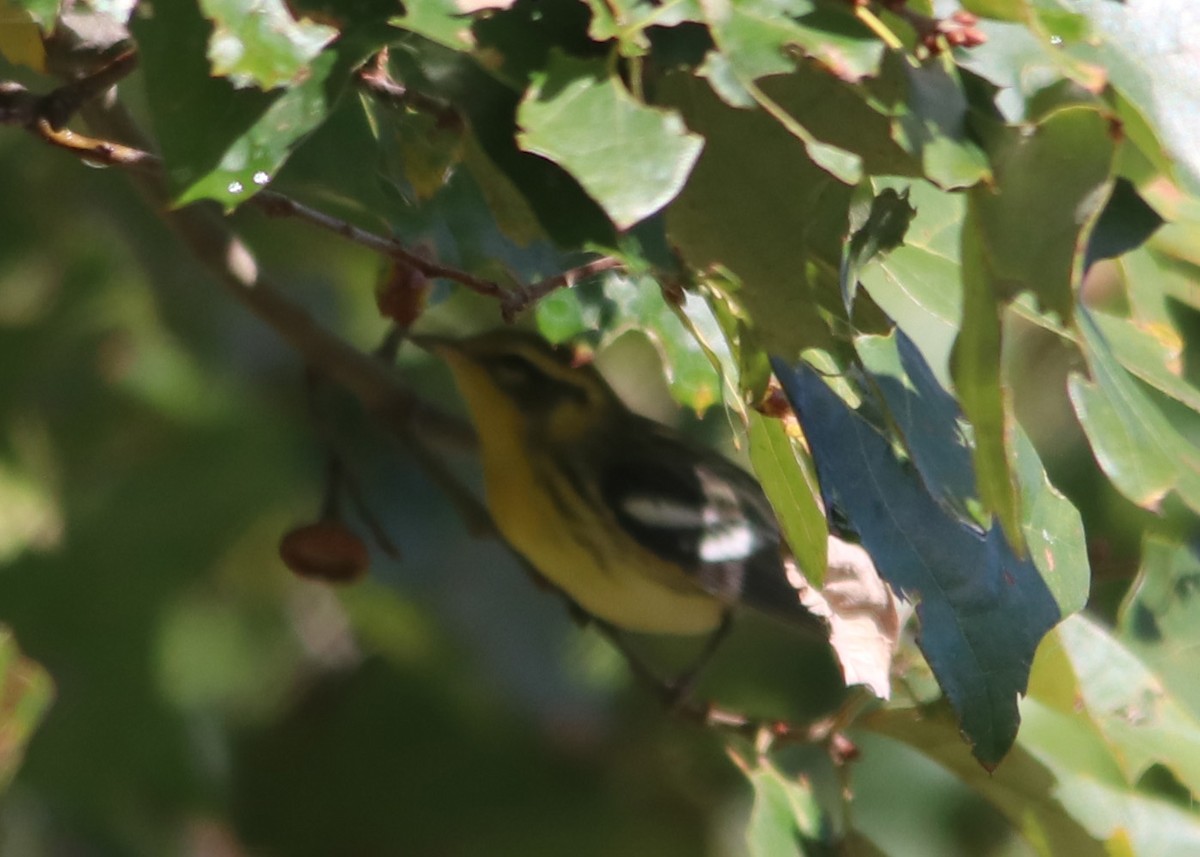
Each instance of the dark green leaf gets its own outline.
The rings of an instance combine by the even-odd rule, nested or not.
[[[1136,189],[1127,179],[1119,178],[1114,184],[1112,193],[1098,219],[1089,238],[1084,263],[1085,270],[1098,260],[1117,257],[1133,250],[1145,242],[1163,223],[1163,219],[1138,193]]]
[[[987,767],[994,768],[1010,749],[1018,726],[1017,698],[1025,689],[1036,645],[1061,616],[1054,596],[1033,562],[1015,557],[1002,533],[995,526],[984,535],[947,514],[914,474],[897,460],[888,442],[844,404],[810,368],[774,360],[773,366],[798,415],[811,446],[825,500],[844,512],[882,575],[904,596],[916,602],[921,626],[918,644],[959,717],[961,727],[977,758]]]
[[[743,284],[737,299],[754,320],[762,342],[774,353],[798,353],[804,346],[829,342],[828,328],[818,313],[818,305],[844,314],[837,281],[851,190],[814,165],[807,157],[803,145],[762,112],[732,109],[717,99],[705,85],[681,76],[672,76],[660,86],[659,97],[682,110],[689,126],[704,135],[707,144],[684,190],[667,209],[668,235],[694,270],[710,270],[718,266],[732,273]]]
[[[516,145],[518,94],[484,70],[469,56],[428,43],[414,42],[392,52],[393,62],[399,65],[404,76],[423,83],[432,94],[444,99],[462,111],[488,162],[508,180],[536,216],[541,228],[556,242],[565,247],[576,248],[589,244],[613,249],[617,244],[615,231],[606,213],[587,194],[574,177],[549,160],[519,149]],[[484,188],[492,185],[493,181],[484,181]]]
[[[966,122],[968,103],[957,68],[945,57],[934,57],[915,67],[905,60],[899,64],[906,74],[907,98],[895,121],[894,135],[904,149],[920,157],[924,174],[932,183],[947,189],[969,187],[988,177],[990,173],[987,157],[977,144],[967,133]]]
[[[909,337],[899,330],[888,336],[863,336],[856,341],[856,347],[871,380],[871,386],[882,395],[886,408],[927,489],[944,506],[966,521],[970,519],[969,505],[977,496],[970,449],[961,424],[961,413],[955,400],[939,383]]]

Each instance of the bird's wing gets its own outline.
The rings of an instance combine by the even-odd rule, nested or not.
[[[745,471],[708,449],[695,445],[652,422],[649,429],[628,434],[644,439],[633,447],[615,450],[598,475],[605,505],[614,511],[618,524],[646,549],[683,569],[702,589],[727,603],[742,603],[825,636],[826,627],[801,605],[798,588],[790,582],[781,557],[781,537],[770,507],[757,482]]]

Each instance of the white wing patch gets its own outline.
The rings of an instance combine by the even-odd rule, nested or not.
[[[698,558],[705,563],[722,563],[742,561],[753,555],[762,545],[761,537],[752,523],[736,508],[736,500],[724,485],[718,485],[724,492],[710,490],[707,504],[702,506],[674,501],[668,497],[643,494],[630,495],[621,501],[622,510],[644,526],[666,531],[685,531],[698,537],[696,547]]]
[[[699,546],[699,556],[704,562],[718,563],[744,560],[752,555],[758,547],[758,537],[749,522],[743,521],[730,522],[726,525],[709,531],[701,538]]]
[[[621,506],[626,513],[647,526],[675,530],[685,529],[689,530],[702,529],[706,524],[705,508],[675,502],[661,496],[631,495],[621,500]]]

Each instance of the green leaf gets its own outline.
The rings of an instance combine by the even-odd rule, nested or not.
[[[516,119],[519,97],[510,87],[482,68],[470,56],[423,41],[392,50],[393,64],[399,65],[403,77],[425,82],[428,93],[454,106],[462,113],[488,162],[507,180],[534,214],[542,230],[562,247],[577,248],[588,244],[615,250],[618,241],[610,218],[579,184],[577,180],[556,163],[518,148]],[[511,204],[517,198],[502,194],[508,200],[507,211],[516,211]],[[528,46],[522,41],[519,46],[533,50],[540,43],[533,41]],[[482,181],[485,188],[493,187],[494,179]]]
[[[725,269],[743,284],[737,296],[748,317],[754,318],[761,343],[772,353],[797,354],[804,346],[830,343],[829,329],[818,313],[816,305],[844,315],[837,279],[848,215],[850,190],[811,162],[802,144],[762,112],[736,110],[719,101],[707,86],[686,75],[673,75],[659,85],[659,96],[683,110],[689,126],[704,135],[707,143],[687,185],[667,210],[668,235],[693,270]]]
[[[872,197],[869,211],[864,222],[856,226],[847,245],[840,272],[840,284],[847,311],[851,310],[860,272],[869,261],[901,245],[916,211],[909,203],[907,190],[897,193],[893,188],[884,188],[879,194]]]
[[[1023,552],[1024,539],[1020,524],[1020,499],[1009,444],[1014,423],[1009,392],[1002,383],[1001,350],[1002,329],[1001,310],[986,278],[983,248],[973,219],[969,217],[963,232],[963,302],[962,324],[951,355],[951,369],[961,408],[974,429],[974,462],[980,497],[986,509],[996,516],[1014,548]]]
[[[603,63],[577,60],[555,51],[545,75],[539,75],[518,108],[517,120],[522,129],[517,138],[520,147],[557,163],[574,176],[593,199],[601,205],[620,229],[626,229],[662,208],[680,192],[703,147],[703,139],[687,131],[677,112],[648,107],[632,98],[618,77],[607,72]]]
[[[404,14],[390,19],[389,23],[396,27],[411,31],[453,50],[470,51],[475,47],[475,39],[471,31],[471,19],[464,14],[457,0],[421,0],[404,4]]]
[[[657,6],[644,0],[586,0],[592,12],[592,20],[587,34],[595,41],[617,40],[621,56],[639,57],[649,53],[651,43],[646,31],[649,27],[672,27],[687,21],[701,21],[701,14],[699,0],[675,0]]]
[[[551,341],[560,342],[583,335],[588,335],[596,346],[601,347],[632,331],[645,335],[662,358],[668,385],[674,399],[700,414],[723,399],[722,375],[730,376],[731,360],[723,335],[704,300],[695,294],[685,293],[682,306],[676,307],[665,298],[658,283],[650,276],[615,272],[570,290],[560,290],[539,303],[536,312],[539,330]]]
[[[1081,259],[1089,226],[1099,211],[1111,185],[1115,134],[1111,118],[1088,106],[1060,108],[1034,126],[1007,129],[988,147],[995,174],[995,184],[973,188],[968,195],[972,229],[978,231],[979,255],[963,261],[977,272],[996,301],[1010,300],[1023,290],[1033,291],[1043,309],[1056,312],[1065,320],[1071,317],[1075,300],[1073,285],[1082,272]]]
[[[1110,857],[1103,843],[1074,818],[1062,801],[1060,785],[1052,771],[1023,745],[1027,725],[1022,731],[1022,739],[995,771],[985,771],[966,754],[954,738],[956,727],[949,717],[928,710],[920,712],[894,708],[873,713],[862,722],[864,728],[911,747],[955,775],[965,784],[998,809],[1012,824],[1035,853],[1049,857],[1067,854],[1077,857]]]
[[[958,70],[948,56],[932,57],[914,68],[907,60],[898,63],[904,72],[907,85],[907,97],[902,107],[897,107],[893,135],[904,149],[920,157],[924,175],[933,183],[947,189],[969,187],[990,176],[987,157],[967,131],[966,120],[969,105]]]
[[[1186,0],[1165,0],[1152,4],[1102,2],[1098,0],[1082,0],[1071,5],[1073,9],[1087,18],[1098,38],[1075,49],[1078,54],[1101,65],[1126,102],[1145,112],[1151,127],[1157,131],[1167,152],[1180,168],[1180,175],[1192,193],[1200,192],[1200,160],[1194,142],[1200,135],[1200,97],[1198,93],[1195,58],[1185,28],[1194,22],[1195,7]]]
[[[805,840],[815,837],[820,828],[820,811],[811,787],[805,780],[788,777],[764,759],[747,774],[754,791],[754,801],[746,833],[748,853],[754,857],[802,857],[808,850],[805,846]]]
[[[824,579],[827,565],[828,528],[811,457],[798,442],[789,436],[782,420],[769,418],[753,411],[749,415],[749,448],[750,460],[756,475],[775,511],[787,543],[806,578],[816,587],[820,587]]]
[[[1082,616],[1073,616],[1040,647],[1030,683],[1030,692],[1022,707],[1024,721],[1019,745],[1049,769],[1057,780],[1056,796],[1069,813],[1099,839],[1125,841],[1124,854],[1191,854],[1200,846],[1200,821],[1195,814],[1141,794],[1143,781],[1134,782],[1135,773],[1147,759],[1144,736],[1136,734],[1146,698],[1153,700],[1153,718],[1164,714],[1178,726],[1177,707],[1155,678],[1145,675],[1101,625]],[[1175,732],[1185,756],[1185,776],[1193,763],[1196,732],[1190,718],[1183,734]],[[1161,746],[1168,735],[1154,735],[1150,740]]]
[[[1066,616],[1084,609],[1090,590],[1091,574],[1086,537],[1079,511],[1050,481],[1033,445],[1019,426],[1014,439],[1017,474],[1020,487],[1025,541],[1031,558],[1038,568],[1054,596],[1061,614]]]
[[[834,10],[818,12],[809,0],[752,0],[738,4],[712,3],[704,6],[709,28],[721,58],[710,62],[706,73],[714,80],[714,87],[735,106],[758,105],[805,145],[809,159],[845,183],[855,184],[862,174],[861,156],[817,138],[805,124],[757,84],[760,79],[793,71],[796,64],[789,54],[795,50],[812,53],[815,59],[843,80],[855,81],[876,70],[883,47],[855,17]],[[816,27],[800,23],[800,19],[817,23]]]
[[[984,534],[948,515],[912,472],[898,461],[889,443],[833,393],[815,372],[800,363],[793,366],[773,359],[774,369],[795,409],[811,447],[826,505],[832,504],[846,515],[884,578],[905,597],[915,602],[920,623],[919,646],[958,715],[961,727],[976,757],[987,767],[994,768],[1013,745],[1018,725],[1017,696],[1024,691],[1036,645],[1061,616],[1053,593],[1031,560],[1017,558],[996,526]]]
[[[846,10],[805,0],[744,0],[737,3],[701,3],[715,42],[743,81],[755,81],[766,76],[787,73],[794,68],[797,53],[810,57],[834,75],[852,83],[877,72],[884,46],[866,26]]]
[[[1082,706],[1112,749],[1113,756],[1129,784],[1133,785],[1150,766],[1158,764],[1168,769],[1193,795],[1200,796],[1200,719],[1186,710],[1163,686],[1161,680],[1113,636],[1094,621],[1079,614],[1064,622],[1057,630],[1057,637],[1074,675],[1074,709]]]
[[[945,507],[964,520],[971,520],[971,505],[976,493],[970,445],[964,435],[957,403],[935,379],[912,342],[901,330],[888,337],[860,337],[855,344],[866,368],[871,374],[874,387],[882,393],[890,414],[927,488]],[[1016,471],[1021,494],[1022,530],[1031,555],[1064,616],[1081,609],[1086,601],[1091,581],[1086,542],[1079,512],[1049,481],[1039,457],[1023,431],[1018,427],[1014,436]]]
[[[21,654],[12,633],[6,626],[0,625],[0,793],[7,789],[21,763],[27,743],[53,700],[55,686],[50,676],[40,665]]]
[[[895,184],[907,193],[916,214],[905,235],[905,243],[883,256],[871,260],[859,274],[860,282],[872,298],[917,346],[943,387],[950,387],[949,359],[962,311],[962,283],[958,264],[964,206],[962,195],[945,193],[922,181]]]
[[[1155,509],[1169,491],[1176,490],[1192,509],[1200,509],[1200,451],[1176,431],[1156,405],[1116,360],[1106,338],[1090,313],[1082,311],[1077,315],[1081,344],[1088,364],[1090,381],[1075,373],[1070,377],[1068,387],[1071,401],[1099,465],[1121,493],[1140,506]]]
[[[236,89],[225,79],[211,77],[204,49],[209,25],[189,3],[170,3],[157,6],[154,16],[135,16],[131,25],[140,46],[140,59],[146,71],[147,93],[166,164],[169,184],[179,204],[212,197],[231,209],[272,180],[295,144],[324,120],[330,107],[330,86],[338,60],[336,53],[326,50],[311,65],[308,76],[296,86],[267,93],[254,89]]]
[[[1196,411],[1200,411],[1200,391],[1182,377],[1182,343],[1177,332],[1164,324],[1143,327],[1130,319],[1121,318],[1093,310],[1089,315],[1117,361],[1135,377]]]
[[[1161,536],[1149,536],[1143,542],[1141,569],[1121,608],[1119,627],[1122,642],[1159,675],[1177,698],[1188,706],[1194,716],[1200,716],[1200,677],[1196,671],[1195,655],[1200,646],[1200,562],[1195,543],[1180,544]]]
[[[208,54],[214,74],[227,77],[239,88],[251,86],[268,89],[298,80],[321,51],[338,34],[334,28],[303,20],[296,20],[281,0],[198,0],[203,14],[213,22],[214,28],[209,41]]]

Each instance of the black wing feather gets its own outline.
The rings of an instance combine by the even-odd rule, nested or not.
[[[825,636],[825,626],[801,605],[797,590],[788,580],[781,556],[781,537],[768,501],[757,483],[748,473],[710,450],[690,442],[655,423],[646,421],[646,425],[624,435],[642,439],[634,447],[615,450],[598,475],[604,502],[615,513],[618,523],[642,546],[685,570],[703,590],[728,603],[742,603]]]

